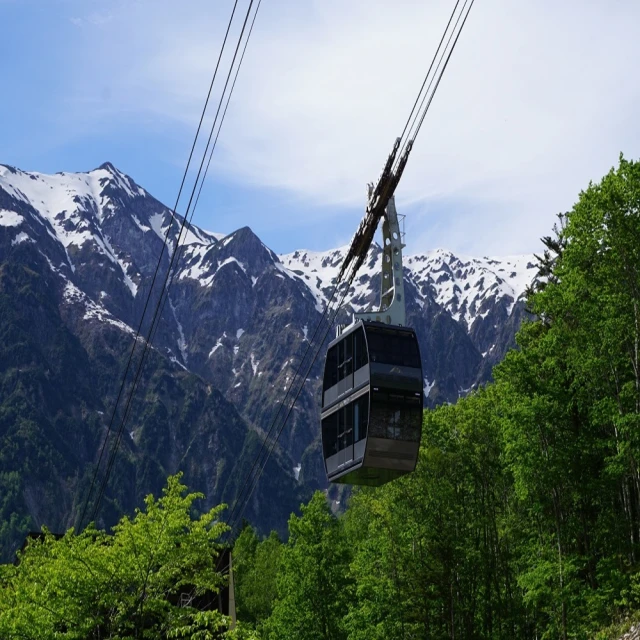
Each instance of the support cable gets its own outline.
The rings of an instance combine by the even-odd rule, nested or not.
[[[193,207],[189,216],[188,225],[190,226],[198,204],[202,190],[217,143],[225,118],[227,111],[235,86],[253,28],[262,0],[258,0],[256,8],[244,46],[226,102],[214,141],[210,151],[208,161],[203,175],[201,179],[197,196]],[[179,244],[176,250],[178,253],[176,261],[176,266],[172,273],[167,285],[163,293],[165,295],[160,312],[160,319],[164,311],[164,306],[169,296],[169,291],[173,283],[174,279],[180,268],[180,260],[182,255],[182,251],[186,245],[186,236],[183,244]],[[156,323],[156,328],[151,338],[153,340],[159,323]]]
[[[111,452],[105,476],[93,510],[91,519],[95,520],[100,504],[104,495],[115,460],[126,422],[131,412],[132,401],[140,380],[148,351],[151,345],[151,337],[159,317],[160,304],[174,263],[181,237],[187,223],[188,215],[211,141],[216,123],[237,55],[243,37],[254,0],[251,0],[244,21],[225,84],[218,106],[215,119],[213,123],[195,182],[176,242],[176,249],[172,252],[170,262],[161,290],[159,298],[139,363],[114,445]]]
[[[451,57],[462,31],[475,0],[471,0],[466,14],[452,46],[449,52],[442,70],[427,104],[421,116],[420,120],[413,136],[414,140],[419,132],[437,89]],[[463,10],[464,12],[464,5]]]
[[[405,141],[397,157],[394,167],[395,171],[409,142],[414,142],[424,119],[429,109],[441,80],[473,4],[475,0],[471,0],[467,10],[469,0],[465,0],[447,40],[445,47],[440,51],[442,43],[449,30],[450,25],[459,4],[458,0],[455,6],[440,43],[435,53],[419,94],[419,99],[436,58],[441,55],[422,98],[418,109],[414,116]],[[445,55],[447,56],[444,66],[440,69]],[[455,39],[450,49],[449,46],[454,35]],[[458,26],[463,15],[464,19],[458,30]],[[419,122],[417,128],[415,122]],[[435,79],[435,87],[433,85]]]
[[[98,460],[87,495],[84,501],[83,507],[77,528],[81,529],[101,464],[112,429],[131,365],[136,347],[141,333],[148,306],[152,296],[154,287],[159,271],[164,253],[173,224],[176,218],[176,213],[202,126],[223,53],[237,6],[238,0],[235,0],[216,65],[209,87],[207,95],[183,175],[174,207],[171,211],[171,216],[163,242],[160,255],[157,263],[138,327],[127,362],[105,437],[100,452]]]
[[[449,29],[450,25],[457,10],[460,0],[457,0],[439,44],[433,57],[426,75],[421,86],[404,128],[400,137],[401,141],[403,139],[420,98],[426,83],[430,75],[438,53]]]

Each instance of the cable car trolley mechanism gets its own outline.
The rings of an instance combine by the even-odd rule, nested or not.
[[[364,260],[379,222],[383,218],[382,286],[380,310],[354,314],[354,322],[346,328],[338,327],[337,336],[329,345],[324,368],[321,415],[321,428],[325,468],[329,482],[378,486],[413,471],[416,466],[421,435],[423,396],[421,357],[415,331],[405,325],[406,318],[402,263],[403,238],[400,230],[393,194],[411,146],[404,153],[396,173],[390,172],[399,144],[398,139],[375,189],[369,184],[369,204],[364,218],[354,238],[345,262],[354,261],[358,266]]]

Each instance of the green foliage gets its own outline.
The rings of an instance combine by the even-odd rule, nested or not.
[[[543,239],[546,249],[540,261],[542,279],[529,292],[528,305],[537,318],[521,327],[518,345],[494,371],[495,382],[453,405],[426,412],[418,467],[413,474],[374,490],[355,490],[343,519],[332,518],[320,494],[290,524],[290,540],[283,550],[277,578],[278,598],[264,627],[267,638],[346,638],[350,640],[410,638],[610,638],[640,606],[640,166],[621,157],[619,167],[582,193],[572,211],[561,216],[552,236]],[[256,563],[258,542],[249,531],[243,541],[245,558]]]
[[[357,492],[350,504],[346,515],[348,537],[355,556],[351,565],[357,595],[348,617],[349,639],[371,638],[526,637],[529,630],[517,588],[512,561],[511,541],[505,530],[513,500],[508,474],[504,473],[500,461],[501,450],[498,426],[488,410],[497,401],[492,389],[426,415],[419,462],[415,473],[378,489]]]
[[[290,516],[288,541],[282,544],[275,534],[261,541],[251,527],[244,528],[234,549],[239,616],[242,622],[228,637],[294,640],[471,639],[476,640],[613,638],[638,617],[640,593],[640,165],[620,158],[619,167],[583,192],[571,212],[562,215],[541,259],[541,281],[529,291],[528,305],[537,318],[521,327],[518,345],[494,371],[494,383],[451,406],[426,413],[418,467],[414,473],[377,489],[355,490],[343,517],[334,517],[323,494],[316,493],[299,516]],[[186,496],[178,480],[172,478],[162,500],[148,499],[145,512],[121,521],[112,538],[92,528],[79,536],[33,543],[22,556],[20,565],[0,567],[0,637],[170,637],[215,638],[225,627],[223,616],[173,604],[172,597],[189,585],[199,592],[217,589],[221,582],[213,563],[222,526],[214,524],[218,509],[193,522],[189,515],[195,496]],[[11,512],[13,502],[22,499],[21,480],[9,468],[0,475],[0,515]],[[13,444],[34,427],[25,415]],[[26,521],[6,525],[13,531],[26,527]]]
[[[233,552],[233,560],[234,580],[236,599],[236,611],[238,618],[260,628],[263,622],[271,615],[276,594],[276,578],[281,556],[282,544],[276,532],[272,532],[265,540],[260,541],[254,529],[250,526],[245,526],[235,542]]]
[[[46,639],[130,638],[187,637],[202,640],[219,637],[228,625],[228,619],[217,611],[201,611],[196,607],[197,597],[217,592],[225,582],[215,564],[221,548],[218,538],[228,528],[218,521],[223,506],[216,507],[194,520],[191,516],[194,501],[204,496],[187,492],[178,475],[170,478],[161,498],[146,497],[144,510],[137,511],[133,519],[124,517],[109,535],[90,526],[78,536],[71,529],[59,540],[45,530],[44,539],[31,541],[19,557],[19,565],[3,565],[0,574],[0,637]],[[233,637],[252,637],[239,631]]]
[[[310,502],[302,507],[301,517],[292,515],[289,521],[289,540],[282,550],[280,568],[277,578],[277,595],[272,614],[264,626],[264,637],[273,640],[292,640],[302,638],[310,640],[338,640],[346,638],[343,622],[343,616],[349,605],[353,589],[348,570],[349,555],[341,521],[331,514],[324,493],[316,492]]]

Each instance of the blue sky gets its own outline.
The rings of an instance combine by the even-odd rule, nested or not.
[[[615,165],[620,150],[629,158],[640,157],[640,84],[636,70],[640,47],[635,31],[640,21],[640,4],[633,0],[528,0],[477,0],[411,157],[397,194],[398,211],[407,214],[408,253],[443,247],[468,254],[499,255],[539,250],[539,236],[548,233],[557,212],[571,207],[581,189]],[[376,178],[396,135],[400,132],[453,4],[450,0],[296,0],[264,0],[195,219],[203,227],[224,233],[248,224],[273,250],[328,249],[348,242],[363,213],[365,183]],[[88,170],[109,159],[166,204],[173,204],[233,1],[183,0],[0,0],[0,53],[3,91],[0,100],[0,162],[43,172]]]

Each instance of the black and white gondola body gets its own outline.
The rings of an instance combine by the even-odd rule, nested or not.
[[[418,343],[413,329],[372,321],[359,320],[348,328],[330,344],[325,362],[321,413],[323,452],[326,472],[329,482],[377,486],[413,471],[416,466],[420,441],[423,404],[422,371]]]
[[[321,427],[325,468],[329,482],[377,486],[414,471],[417,463],[421,434],[423,402],[423,380],[420,353],[415,331],[406,326],[406,316],[402,259],[403,239],[393,196],[388,199],[381,217],[383,235],[380,309],[354,315],[354,323],[345,328],[339,327],[336,338],[329,346],[325,363],[321,409]],[[376,217],[367,214],[354,239],[349,254],[357,264],[368,250],[377,223]],[[377,192],[370,185],[369,203]]]

